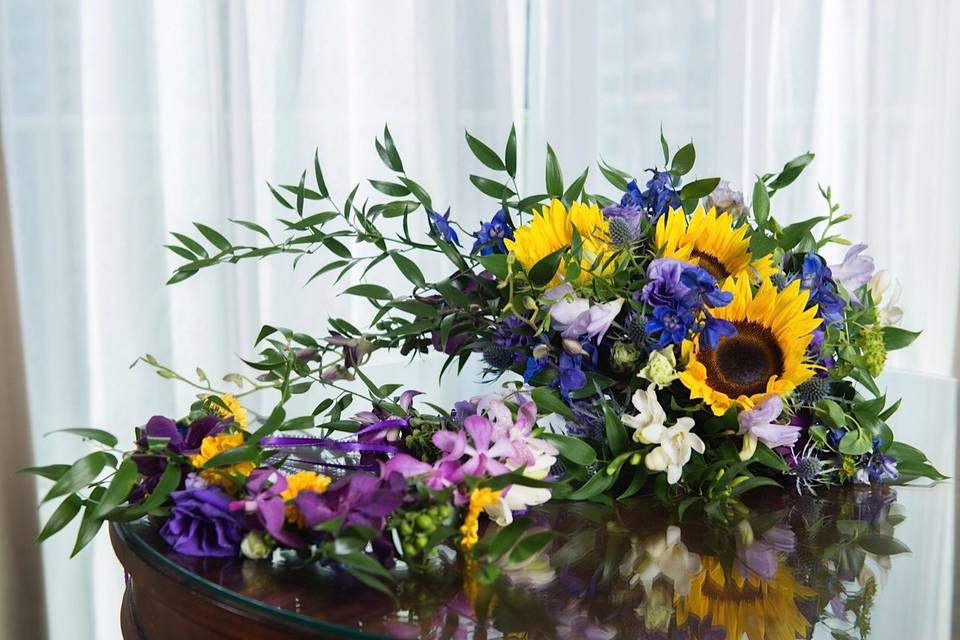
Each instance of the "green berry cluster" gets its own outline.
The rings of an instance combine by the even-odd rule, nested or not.
[[[417,458],[428,462],[436,461],[440,457],[441,453],[439,449],[432,443],[432,436],[441,429],[439,424],[425,422],[413,426],[411,432],[404,438],[404,444],[409,451]]]
[[[430,536],[453,515],[453,510],[448,504],[441,504],[432,506],[419,510],[409,510],[394,516],[392,526],[398,533],[405,558],[409,560],[417,557],[425,552]]]
[[[859,340],[866,364],[870,375],[875,377],[879,375],[882,371],[886,362],[887,352],[884,342],[883,333],[879,326],[870,326],[863,329],[860,335]]]

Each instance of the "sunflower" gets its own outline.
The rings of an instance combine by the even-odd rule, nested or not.
[[[811,623],[799,612],[796,599],[812,599],[816,594],[813,590],[798,583],[789,569],[781,564],[772,580],[765,580],[754,574],[745,577],[735,572],[728,574],[716,558],[704,556],[702,570],[692,578],[690,594],[685,598],[677,596],[677,627],[686,623],[687,617],[691,614],[702,620],[710,616],[712,626],[726,628],[726,638],[741,640],[744,636],[750,640],[793,640],[799,637],[806,637]]]
[[[749,249],[750,241],[745,237],[747,225],[734,228],[734,217],[728,212],[718,214],[714,207],[707,212],[699,205],[688,223],[682,210],[673,209],[666,215],[660,217],[655,230],[655,244],[665,258],[672,258],[696,264],[709,272],[720,282],[731,276],[749,276],[759,281],[767,280],[775,271],[771,254],[755,260]]]
[[[541,211],[534,214],[530,222],[516,230],[514,240],[504,239],[505,246],[528,271],[540,260],[561,249],[571,246],[573,239],[573,229],[577,230],[582,241],[582,251],[580,281],[589,280],[595,262],[598,257],[601,271],[606,272],[613,267],[608,258],[617,250],[609,241],[607,220],[598,206],[574,202],[568,211],[559,200],[554,199],[549,206],[543,206]],[[565,263],[549,284],[559,284],[566,267]]]
[[[682,353],[688,360],[685,370],[678,377],[689,390],[692,398],[702,398],[717,415],[723,415],[735,401],[741,408],[750,408],[768,394],[785,395],[813,375],[812,365],[804,361],[805,351],[821,321],[816,315],[816,305],[807,309],[808,292],[800,289],[800,281],[795,281],[779,292],[769,280],[764,280],[755,296],[747,277],[728,278],[722,289],[733,294],[732,302],[727,306],[711,310],[714,317],[732,322],[738,332],[735,336],[721,338],[715,349],[703,349],[698,341],[686,340],[682,346]]]

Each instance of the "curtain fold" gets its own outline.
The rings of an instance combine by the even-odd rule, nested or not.
[[[39,549],[34,541],[38,532],[37,513],[33,503],[36,492],[36,482],[32,476],[15,473],[17,469],[33,465],[30,424],[24,368],[17,289],[14,267],[12,238],[2,149],[0,146],[0,361],[4,364],[0,379],[0,405],[4,413],[3,445],[0,449],[0,469],[4,470],[4,489],[0,496],[0,528],[3,532],[3,543],[0,547],[0,631],[0,638],[12,640],[41,640],[46,637],[43,582]]]

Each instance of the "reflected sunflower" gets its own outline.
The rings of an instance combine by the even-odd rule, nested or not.
[[[580,281],[587,281],[596,261],[604,273],[612,269],[614,265],[608,259],[617,249],[610,243],[608,223],[599,207],[578,202],[573,202],[569,210],[556,198],[549,206],[543,206],[540,212],[535,212],[529,223],[515,230],[515,240],[505,239],[504,243],[508,251],[512,252],[527,272],[540,260],[561,249],[570,246],[573,240],[573,230],[576,229],[583,242],[582,251]],[[552,279],[551,286],[559,284],[565,269],[565,264]]]
[[[699,205],[688,222],[683,211],[674,209],[659,219],[655,233],[655,244],[657,249],[662,250],[662,257],[681,260],[695,264],[706,270],[720,282],[731,276],[749,276],[755,281],[764,281],[774,274],[773,258],[770,254],[755,260],[749,248],[750,243],[746,236],[747,224],[734,228],[734,217],[728,212],[718,213],[714,207],[707,211]]]
[[[716,558],[704,557],[702,570],[693,578],[691,593],[685,598],[677,596],[677,625],[682,628],[690,614],[702,620],[710,616],[712,626],[726,628],[726,638],[741,640],[744,636],[749,640],[793,640],[799,637],[807,637],[811,624],[799,611],[796,600],[813,598],[816,594],[813,590],[798,583],[788,567],[780,566],[772,580],[765,580],[755,575],[743,576],[736,572],[728,574]]]
[[[813,365],[805,360],[805,352],[821,320],[816,317],[817,306],[807,308],[808,292],[800,289],[800,281],[795,281],[779,292],[769,280],[764,281],[755,295],[747,277],[729,278],[722,289],[733,294],[732,302],[725,307],[712,310],[714,317],[733,323],[738,333],[734,336],[721,338],[715,349],[703,349],[697,341],[684,341],[681,351],[688,362],[679,378],[689,390],[692,398],[702,398],[717,415],[723,415],[735,402],[742,408],[750,408],[768,394],[785,395],[813,375]]]

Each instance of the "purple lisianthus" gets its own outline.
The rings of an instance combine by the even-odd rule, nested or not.
[[[229,509],[231,498],[223,491],[215,486],[174,492],[172,495],[173,507],[169,518],[160,530],[161,537],[178,553],[189,556],[202,557],[230,557],[238,554],[243,535],[243,529],[239,519]]]
[[[478,253],[482,255],[490,255],[496,253],[507,253],[504,239],[514,240],[513,228],[505,211],[500,208],[489,222],[483,222],[479,231],[474,235],[475,241],[470,253]]]
[[[180,427],[172,420],[163,416],[153,416],[142,429],[137,440],[138,451],[131,458],[137,466],[141,480],[134,488],[128,499],[130,503],[137,504],[154,490],[168,463],[166,457],[148,452],[151,441],[166,439],[166,451],[185,456],[196,454],[204,438],[219,433],[223,430],[223,422],[218,416],[208,415],[193,422],[187,427]]]
[[[450,207],[446,212],[442,215],[434,211],[428,211],[428,218],[430,226],[431,235],[437,239],[441,239],[457,246],[461,246],[457,233],[450,224],[449,220],[450,216]]]
[[[681,282],[682,271],[691,265],[682,261],[665,258],[654,259],[647,267],[647,276],[652,280],[644,286],[640,294],[640,299],[654,307],[667,305],[677,300],[683,299],[689,291],[688,287]]]

